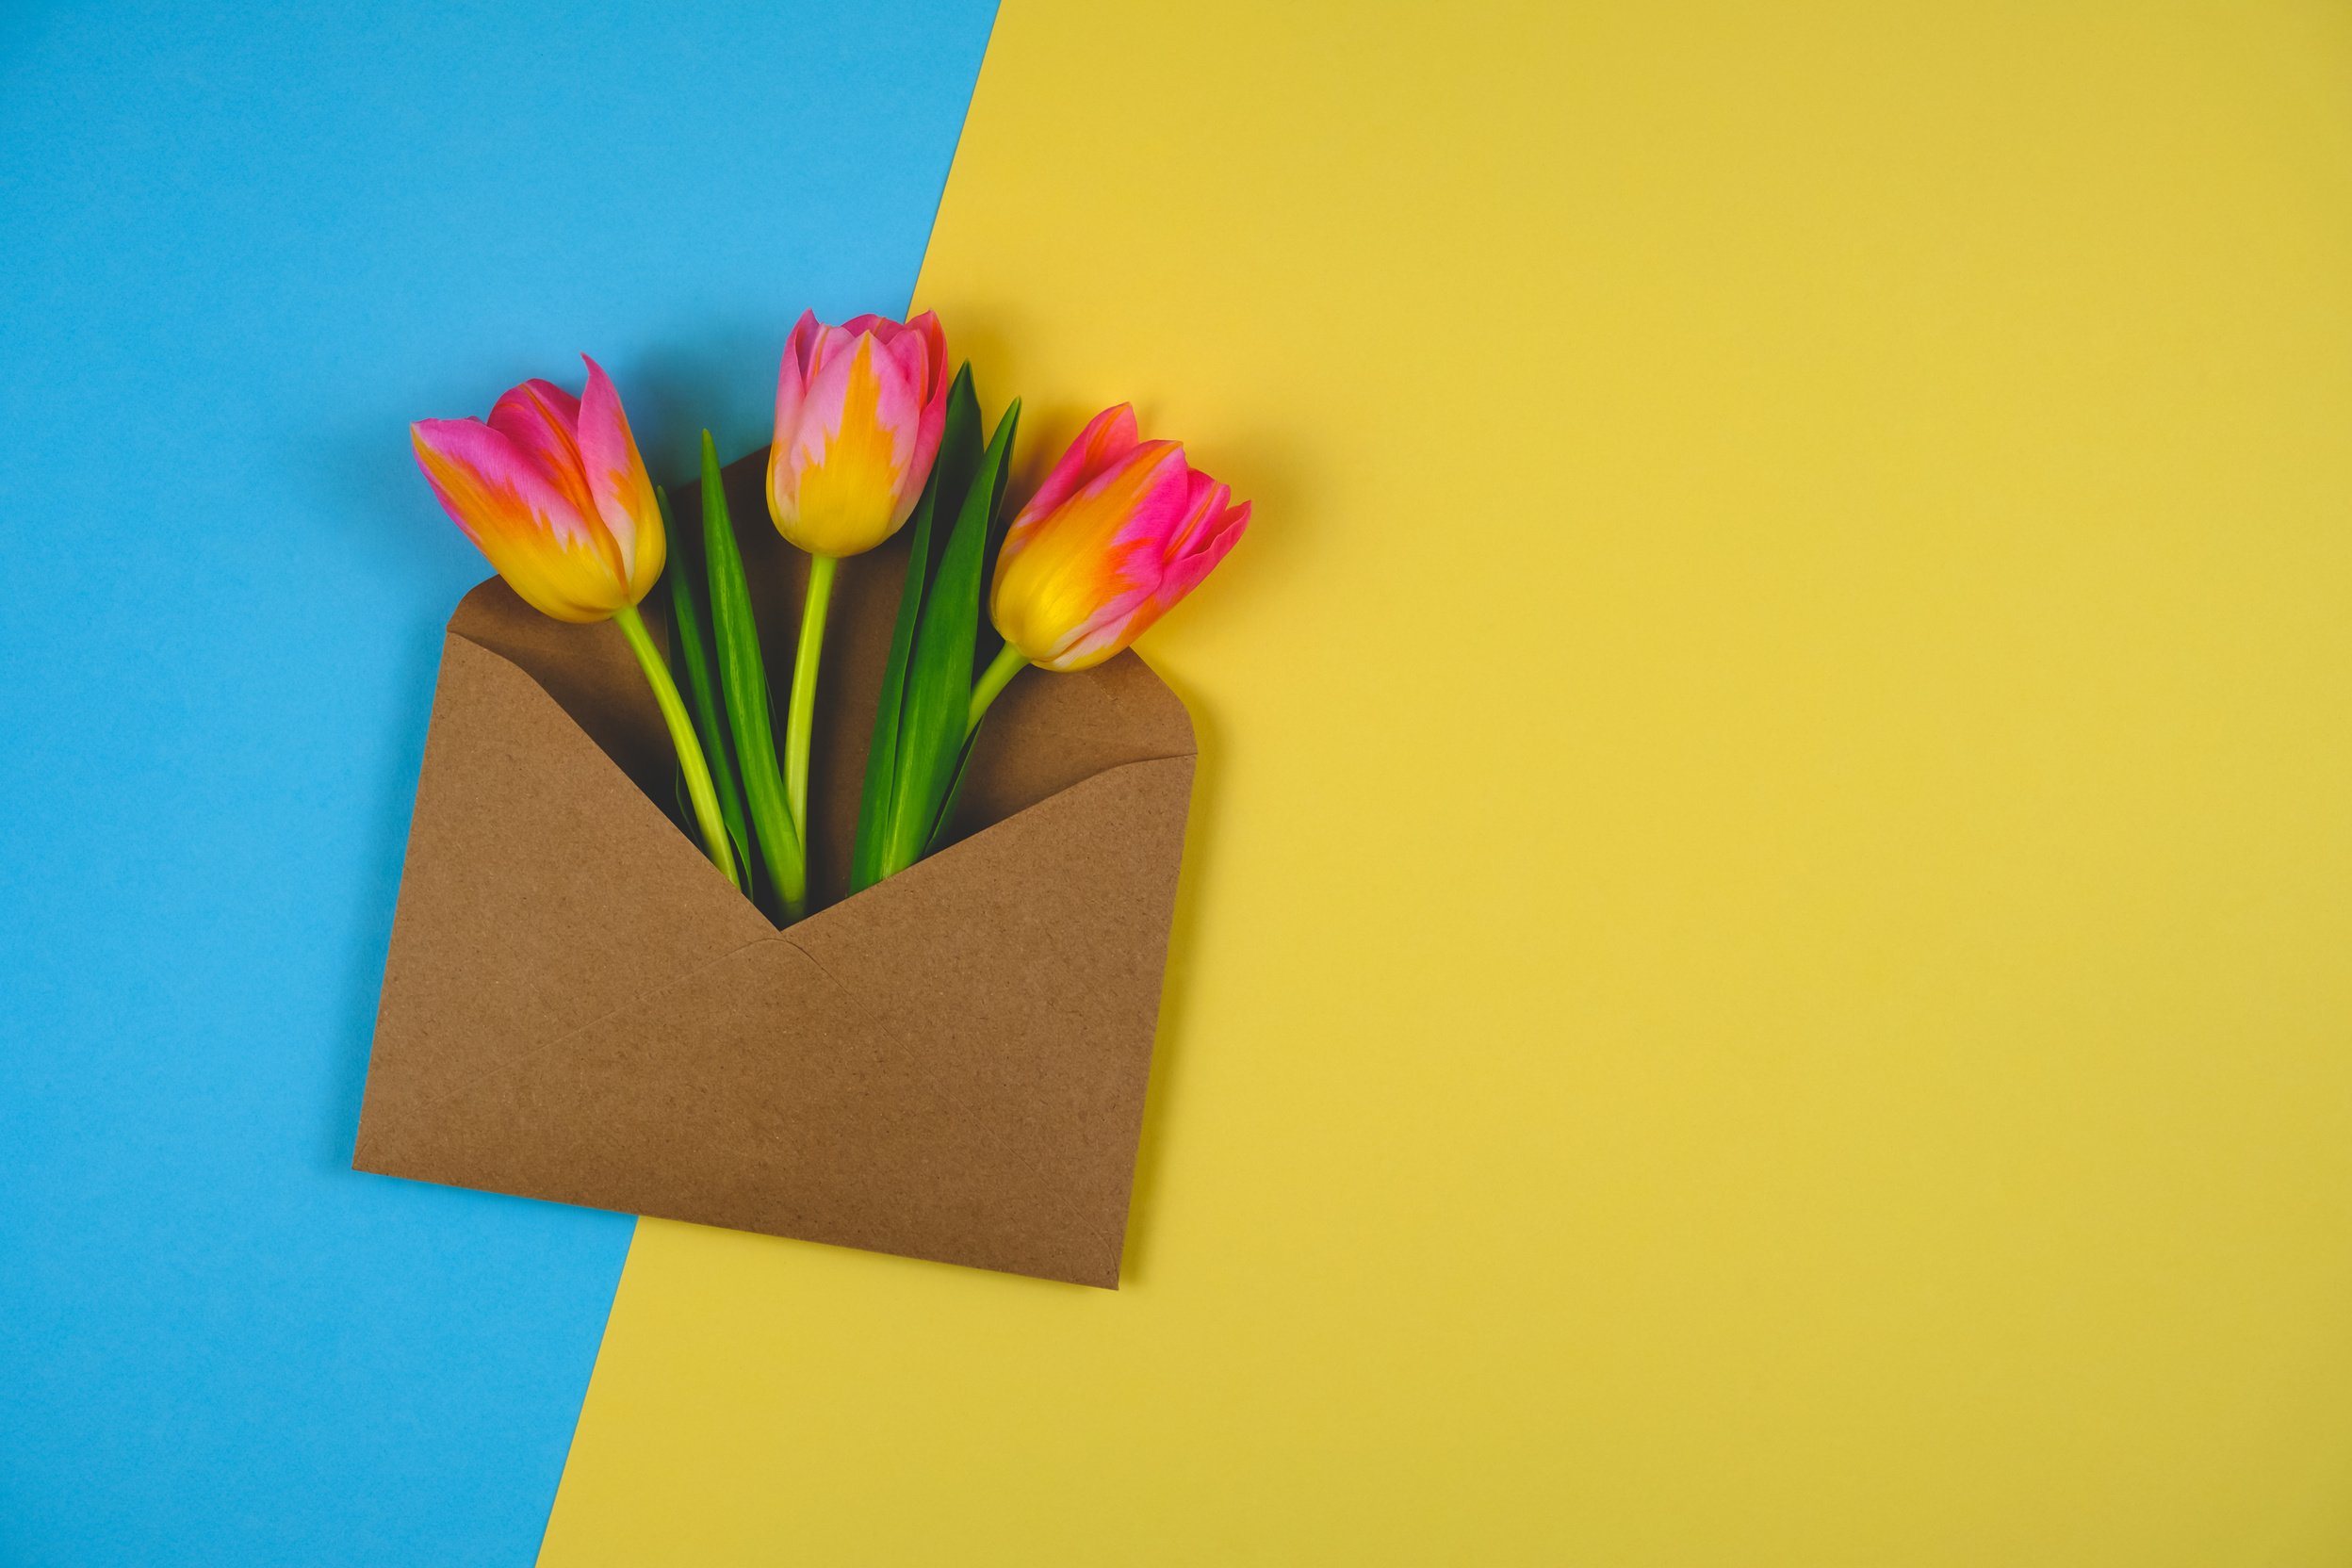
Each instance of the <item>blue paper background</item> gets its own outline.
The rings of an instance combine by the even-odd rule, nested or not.
[[[405,447],[409,418],[482,413],[500,388],[532,373],[577,384],[581,349],[613,372],[658,478],[680,476],[705,421],[730,456],[763,440],[778,346],[794,315],[904,307],[987,38],[989,4],[566,8],[533,0],[493,7],[11,6],[0,10],[0,509],[8,587],[0,738],[0,1562],[518,1564],[535,1550],[629,1235],[629,1219],[352,1174],[346,1168],[444,616],[482,565],[434,507]]]

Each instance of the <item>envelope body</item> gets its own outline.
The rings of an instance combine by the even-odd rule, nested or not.
[[[1181,701],[1131,652],[1087,673],[1019,677],[984,727],[949,847],[874,887],[843,898],[863,769],[905,561],[904,540],[843,564],[824,662],[812,781],[814,914],[780,932],[724,879],[661,804],[676,798],[676,759],[645,679],[614,628],[549,622],[493,578],[468,594],[449,622],[405,859],[353,1162],[360,1170],[1116,1287],[1191,791],[1195,739]],[[805,562],[763,530],[743,529],[743,544],[775,684],[787,680]],[[735,515],[760,517],[761,453],[727,472]]]

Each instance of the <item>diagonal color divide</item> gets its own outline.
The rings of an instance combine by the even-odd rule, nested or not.
[[[1331,7],[1013,2],[999,20],[919,287],[993,399],[1021,393],[1044,445],[1119,397],[1260,507],[1250,539],[1145,646],[1200,720],[1203,765],[1124,1290],[1118,1296],[649,1223],[626,1273],[547,1540],[547,1564],[1733,1564],[2340,1563],[2352,1549],[2352,1274],[2344,1242],[2352,1171],[2352,615],[2351,34],[2320,5]]]

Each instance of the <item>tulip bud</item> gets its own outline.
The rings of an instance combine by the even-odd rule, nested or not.
[[[1190,466],[1181,445],[1168,441],[1141,442],[1132,407],[1123,403],[1094,417],[1009,527],[998,560],[989,606],[995,626],[1020,658],[1052,671],[1074,671],[1101,663],[1122,649],[1197,585],[1237,542],[1249,522],[1250,505],[1230,506],[1230,488]]]
[[[641,601],[662,574],[666,544],[656,498],[613,384],[594,360],[587,359],[588,382],[580,400],[547,381],[531,380],[511,389],[498,400],[488,419],[428,419],[411,425],[414,452],[442,506],[520,596],[552,618],[574,623],[602,621]]]
[[[614,620],[646,677],[676,749],[706,854],[732,884],[743,886],[707,760],[681,695],[636,607],[661,577],[667,556],[662,512],[614,387],[596,361],[587,358],[588,381],[579,400],[547,381],[530,380],[500,396],[488,419],[422,420],[411,425],[415,454],[441,504],[519,596],[552,618],[576,624]]]
[[[768,498],[773,520],[785,540],[814,556],[834,558],[864,552],[882,543],[906,520],[919,498],[940,443],[947,387],[943,337],[935,316],[927,312],[905,325],[868,314],[838,326],[825,326],[806,312],[789,337],[779,377],[775,434],[768,466]]]

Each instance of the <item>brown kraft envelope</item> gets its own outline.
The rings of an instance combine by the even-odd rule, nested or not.
[[[810,870],[816,913],[780,932],[730,885],[656,802],[675,797],[675,756],[645,681],[615,627],[561,625],[537,614],[495,578],[468,593],[449,620],[396,911],[353,1163],[362,1170],[1116,1288],[1193,774],[1194,736],[1181,701],[1131,652],[1079,675],[1022,674],[998,701],[981,733],[950,847],[853,898],[843,891],[864,764],[906,559],[904,536],[841,565],[824,658],[811,785],[817,818]],[[807,564],[765,526],[762,451],[731,466],[726,479],[780,707]],[[674,517],[700,516],[692,487],[674,498]]]

